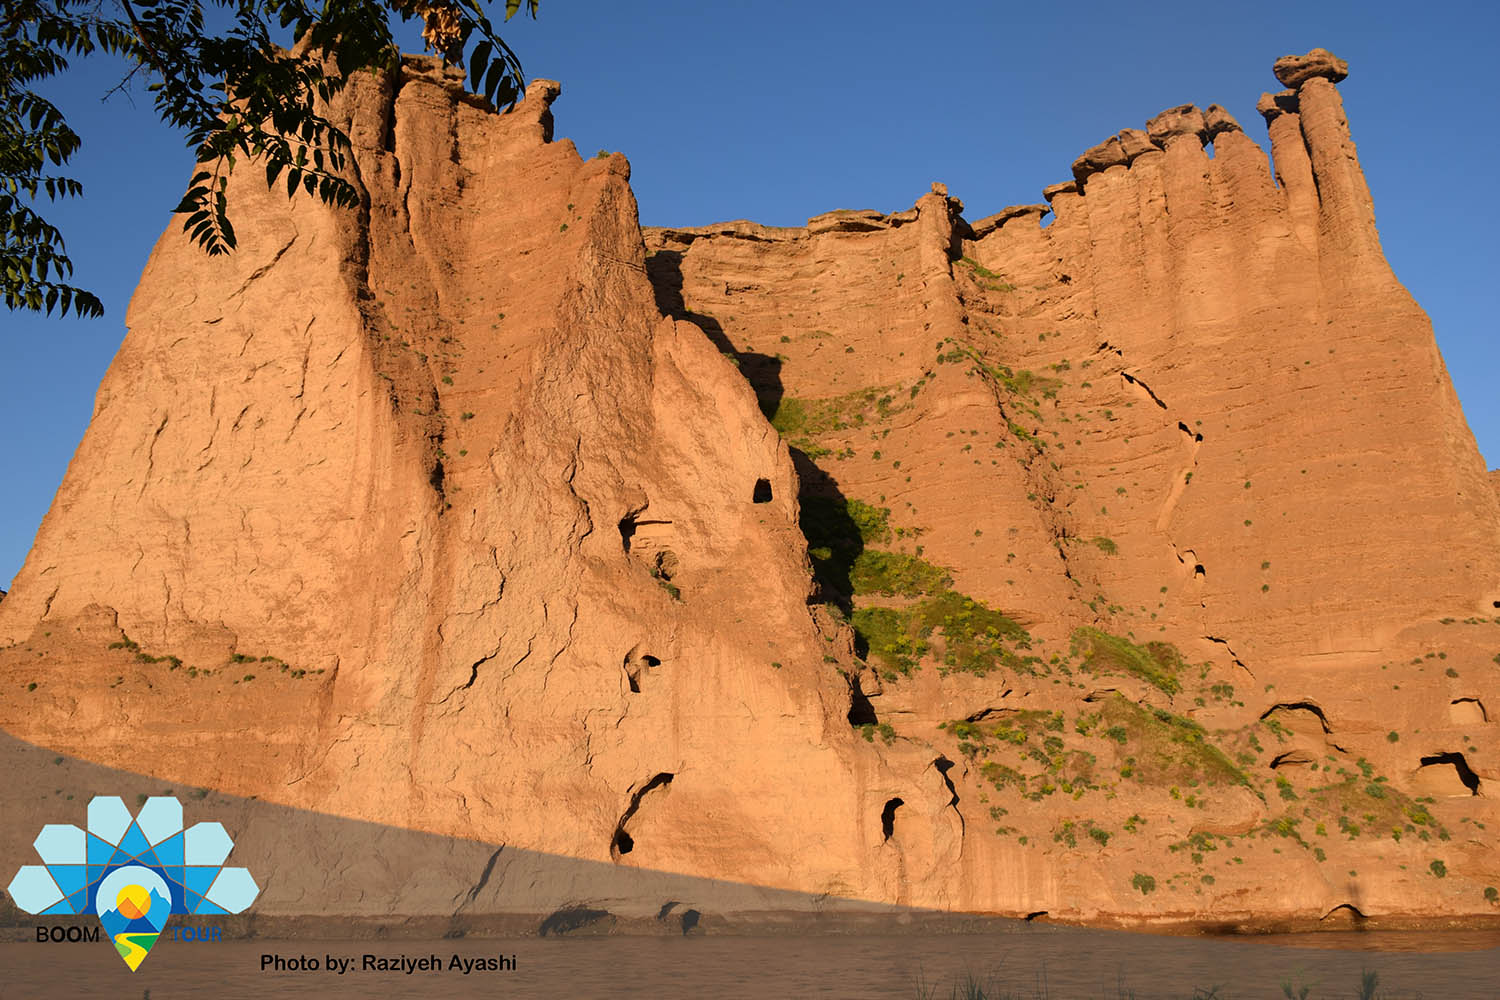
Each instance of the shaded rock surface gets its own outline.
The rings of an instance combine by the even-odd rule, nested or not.
[[[149,261],[90,427],[0,616],[0,723],[14,736],[68,755],[257,801],[589,864],[547,867],[525,894],[413,895],[422,912],[504,913],[565,899],[588,910],[649,913],[660,898],[599,901],[591,864],[746,884],[695,907],[709,915],[768,904],[817,909],[826,898],[1088,922],[1318,920],[1351,907],[1384,920],[1485,919],[1500,857],[1476,824],[1500,823],[1489,784],[1500,780],[1494,693],[1500,685],[1500,477],[1483,466],[1424,316],[1387,267],[1342,105],[1324,62],[1269,116],[1272,160],[1217,107],[1178,106],[1089,150],[1043,205],[1011,207],[970,225],[941,184],[906,211],[838,210],[789,228],[745,222],[641,230],[622,155],[586,161],[551,132],[557,85],[538,81],[507,115],[478,108],[434,62],[409,58],[397,72],[360,82],[329,113],[349,126],[366,209],[346,214],[236,178],[241,251],[209,262],[171,225]],[[391,914],[379,896],[268,901],[273,913]],[[13,794],[6,813],[74,820]]]

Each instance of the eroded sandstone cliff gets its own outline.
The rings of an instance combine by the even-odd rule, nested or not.
[[[235,181],[245,225],[236,257],[207,261],[172,226],[152,254],[85,440],[0,615],[1,722],[12,735],[96,762],[292,807],[571,858],[791,890],[917,906],[1094,921],[1485,917],[1500,873],[1486,783],[1500,780],[1500,499],[1473,443],[1425,317],[1386,265],[1336,87],[1348,67],[1321,50],[1276,63],[1286,91],[1263,98],[1274,164],[1221,107],[1179,106],[1089,149],[1045,199],[969,222],[941,185],[906,212],[838,211],[781,230],[746,222],[641,232],[621,155],[584,161],[551,131],[556,84],[536,82],[519,108],[500,116],[464,96],[460,82],[420,59],[358,87],[333,110],[354,136],[363,208],[353,215]],[[497,911],[593,899],[582,878],[490,897]],[[615,896],[609,906],[654,913],[663,900]],[[135,754],[143,730],[164,746],[153,764]],[[261,907],[303,908],[268,892]]]

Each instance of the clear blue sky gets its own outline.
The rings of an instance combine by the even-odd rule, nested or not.
[[[756,3],[691,0],[544,0],[537,22],[514,21],[505,32],[530,75],[562,80],[557,135],[572,138],[586,157],[602,147],[627,153],[644,224],[696,225],[740,217],[790,226],[831,208],[904,209],[940,179],[976,219],[1010,204],[1037,201],[1043,185],[1070,178],[1069,164],[1086,147],[1175,103],[1222,103],[1263,144],[1265,129],[1253,106],[1261,91],[1280,89],[1269,69],[1276,56],[1324,45],[1351,63],[1351,77],[1340,86],[1374,199],[1383,243],[1394,270],[1428,313],[1479,445],[1493,465],[1500,464],[1500,349],[1495,338],[1497,193],[1488,181],[1500,156],[1500,99],[1492,65],[1500,18],[1495,4],[1363,2],[1285,5],[1176,3],[1013,3],[973,0],[920,4],[890,0],[762,0]],[[122,75],[116,63],[83,59],[49,90],[85,140],[72,172],[86,184],[86,197],[44,213],[66,233],[78,282],[102,295],[108,315],[93,321],[47,319],[0,311],[0,582],[2,590],[20,566],[89,418],[97,386],[121,340],[127,299],[191,172],[182,139],[156,120],[147,97],[99,99]]]

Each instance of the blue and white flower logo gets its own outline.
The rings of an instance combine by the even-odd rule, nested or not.
[[[108,937],[133,972],[158,940],[171,914],[218,915],[240,913],[254,901],[260,890],[247,869],[222,866],[234,844],[220,822],[201,822],[184,831],[182,804],[173,796],[148,797],[137,815],[133,817],[120,796],[96,796],[88,806],[88,832],[68,824],[46,824],[33,844],[45,864],[22,866],[7,888],[17,907],[31,914],[97,914]]]

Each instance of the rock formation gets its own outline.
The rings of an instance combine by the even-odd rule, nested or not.
[[[969,222],[941,184],[905,212],[834,211],[791,229],[745,223],[641,231],[622,155],[586,161],[551,133],[556,84],[535,82],[519,108],[497,116],[426,60],[362,82],[330,110],[355,139],[356,214],[233,181],[244,224],[236,256],[206,261],[171,225],[149,261],[88,432],[0,616],[1,723],[12,735],[79,758],[286,806],[568,858],[788,890],[921,907],[1099,922],[1315,920],[1346,907],[1384,919],[1484,918],[1500,872],[1486,783],[1499,781],[1500,497],[1476,450],[1425,317],[1386,265],[1336,87],[1348,67],[1320,49],[1275,64],[1287,93],[1262,99],[1274,163],[1221,107],[1178,106],[1089,148],[1043,199]],[[516,907],[590,899],[578,882],[532,889]],[[150,761],[135,752],[143,729],[164,743]],[[654,913],[662,899],[614,899],[612,906]]]

